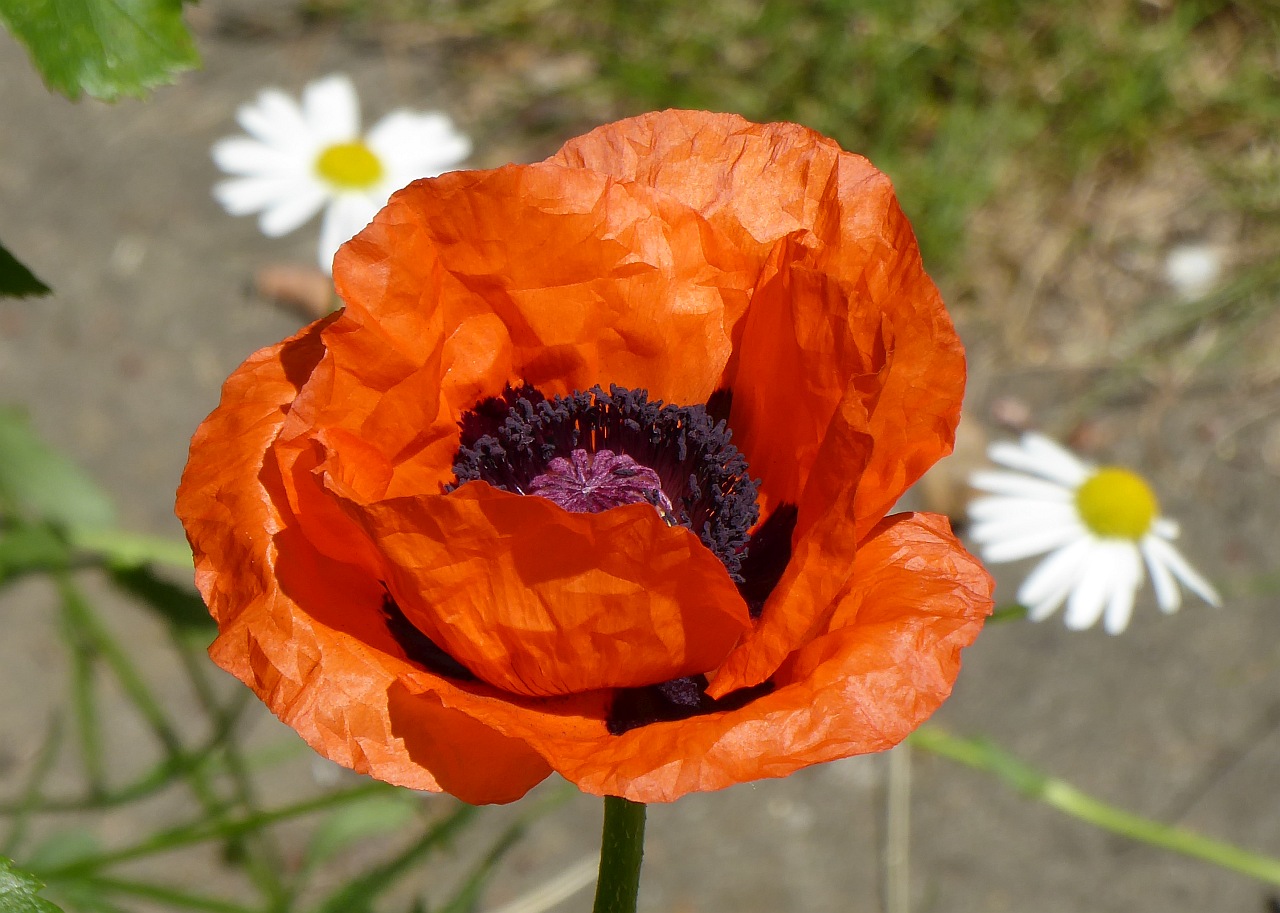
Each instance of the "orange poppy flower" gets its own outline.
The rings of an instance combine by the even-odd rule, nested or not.
[[[670,111],[613,123],[574,140],[544,163],[445,175],[409,185],[337,256],[333,275],[346,309],[253,356],[226,381],[221,403],[196,433],[176,504],[195,553],[198,585],[221,630],[210,652],[325,757],[380,779],[480,803],[513,801],[554,770],[589,792],[657,802],[894,745],[938,707],[991,606],[989,577],[936,515],[886,513],[909,485],[950,449],[964,385],[963,352],[887,179],[862,158],[795,124],[756,125],[731,115]]]

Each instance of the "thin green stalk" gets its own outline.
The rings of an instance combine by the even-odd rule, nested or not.
[[[205,673],[208,661],[202,648],[197,656],[193,651],[193,642],[179,629],[170,625],[171,639],[205,712],[226,735],[222,744],[226,769],[231,779],[234,797],[243,813],[255,814],[261,811],[251,778],[233,733],[231,716],[238,715],[235,704],[224,706],[218,699]],[[285,906],[290,892],[280,874],[285,871],[283,857],[277,844],[269,832],[260,831],[252,835],[253,845],[246,849],[246,862],[255,880],[276,906]]]
[[[643,849],[646,814],[646,806],[620,797],[606,796],[604,800],[604,817],[600,864],[593,913],[636,913]]]
[[[468,876],[461,887],[450,901],[440,909],[438,913],[469,913],[477,908],[481,893],[497,865],[510,849],[516,844],[527,828],[527,821],[522,819],[516,821],[501,834],[484,857]]]
[[[48,732],[40,748],[27,785],[15,809],[9,835],[0,847],[0,857],[13,857],[25,835],[30,816],[39,809],[42,788],[53,767],[53,763],[61,744],[61,736],[62,728],[59,719],[55,717],[51,721]]]
[[[484,886],[503,857],[516,843],[532,823],[576,794],[577,790],[565,782],[560,789],[543,795],[538,802],[525,805],[525,811],[498,838],[485,856],[465,880],[461,888],[438,913],[466,913],[475,909]],[[595,860],[591,860],[593,870]],[[547,906],[539,909],[551,909]]]
[[[254,908],[215,898],[207,897],[156,884],[115,878],[93,877],[76,879],[72,883],[76,887],[87,888],[97,893],[115,893],[157,901],[170,907],[204,911],[211,913],[255,913]]]
[[[1025,795],[1106,831],[1202,860],[1274,885],[1280,885],[1280,860],[1254,853],[1225,842],[1203,836],[1183,828],[1163,824],[1114,807],[1082,792],[1064,781],[1047,776],[985,740],[958,737],[933,727],[923,727],[911,735],[910,741],[916,747],[993,774]]]
[[[62,573],[56,576],[64,605],[74,624],[102,656],[138,711],[149,724],[171,761],[176,762],[187,755],[187,751],[176,730],[169,721],[163,708],[154,696],[126,653],[112,637],[68,574]],[[191,789],[209,817],[215,819],[225,818],[229,811],[228,803],[218,796],[205,771],[199,767],[182,768]],[[284,896],[284,886],[278,867],[252,853],[246,853],[246,869],[261,890],[278,902]]]
[[[118,806],[146,797],[168,786],[176,775],[183,775],[189,769],[209,764],[215,755],[222,752],[226,730],[220,725],[201,747],[178,758],[166,757],[132,783],[118,789],[75,799],[47,799],[38,803],[33,810],[40,814],[85,812]],[[20,814],[24,808],[24,802],[20,801],[0,804],[0,817]],[[234,719],[228,719],[227,726],[234,725]]]
[[[67,574],[58,574],[57,580],[64,607],[71,622],[81,634],[105,660],[135,706],[149,724],[162,744],[171,756],[181,756],[185,751],[178,736],[161,707],[126,654],[110,635],[90,607],[83,594]]]
[[[412,870],[417,861],[434,847],[450,838],[476,814],[478,807],[462,804],[447,817],[432,825],[412,844],[391,860],[375,867],[345,885],[329,896],[318,909],[319,913],[349,913],[353,910],[370,910],[372,900],[393,886],[399,879]]]
[[[341,792],[328,794],[312,799],[237,819],[211,822],[203,818],[189,824],[157,833],[144,840],[124,848],[77,860],[66,865],[36,873],[46,878],[65,877],[88,875],[104,867],[125,861],[172,851],[184,846],[215,840],[223,840],[289,819],[330,808],[377,791],[393,788],[381,783],[371,782]]]
[[[94,665],[96,653],[84,631],[75,624],[72,613],[64,600],[60,614],[62,632],[67,644],[71,662],[72,687],[72,702],[81,754],[90,797],[96,798],[105,794],[107,789],[99,715],[93,684]]]

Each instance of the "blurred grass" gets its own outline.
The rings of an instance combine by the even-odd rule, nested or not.
[[[418,25],[420,41],[448,42],[449,66],[460,65],[462,80],[496,80],[502,64],[535,58],[527,91],[540,99],[506,93],[528,127],[562,135],[607,116],[672,106],[734,111],[754,120],[795,120],[835,138],[847,148],[866,154],[893,178],[932,268],[949,269],[964,254],[966,218],[1014,176],[1059,188],[1089,169],[1138,165],[1154,145],[1175,141],[1211,146],[1216,171],[1235,197],[1275,214],[1280,211],[1280,151],[1258,147],[1280,127],[1279,7],[1267,0],[1097,0],[1069,4],[1036,0],[721,0],[693,5],[675,0],[596,0],[590,4],[544,0],[310,0],[310,13],[357,21]],[[587,124],[574,124],[575,112],[590,113]]]

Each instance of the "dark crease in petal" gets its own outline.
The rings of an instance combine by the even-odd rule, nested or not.
[[[415,662],[429,671],[447,678],[463,681],[477,681],[476,676],[421,631],[408,619],[390,594],[386,592],[383,599],[382,610],[388,630],[411,662]]]
[[[768,598],[780,580],[791,558],[792,550],[791,541],[798,515],[798,507],[793,504],[780,504],[751,535],[741,565],[741,581],[738,588],[746,603],[753,618],[759,617]]]
[[[706,714],[740,709],[756,699],[773,691],[775,686],[769,681],[733,692],[719,699],[710,698],[705,692],[707,680],[704,675],[675,679],[655,685],[640,688],[620,689],[616,694],[607,723],[607,730],[614,735],[619,735],[637,728],[658,722],[672,722]]]

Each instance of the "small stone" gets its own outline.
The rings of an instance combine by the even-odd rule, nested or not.
[[[1182,244],[1172,248],[1166,256],[1165,265],[1165,278],[1181,297],[1190,300],[1202,297],[1217,283],[1222,271],[1222,257],[1214,247],[1204,244]]]

